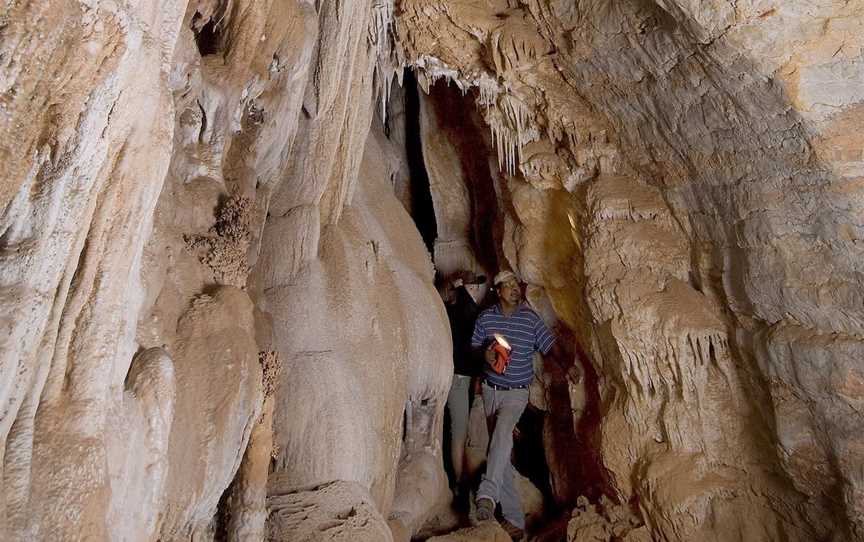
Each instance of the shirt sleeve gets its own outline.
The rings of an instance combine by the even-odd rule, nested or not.
[[[471,340],[471,347],[476,348],[481,347],[486,337],[486,332],[485,327],[483,323],[483,315],[481,314],[477,319],[475,323],[474,328],[473,334]]]
[[[535,349],[545,355],[548,354],[555,341],[555,337],[549,330],[539,316],[535,320],[534,328],[535,342]]]

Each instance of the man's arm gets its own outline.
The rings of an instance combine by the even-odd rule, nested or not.
[[[574,360],[574,362],[569,369],[560,361],[565,358],[566,354],[555,337],[549,330],[541,319],[537,315],[537,321],[535,325],[535,347],[541,354],[543,359],[544,365],[548,366],[549,361],[560,371],[562,376],[577,383],[582,380],[582,369],[578,362]]]

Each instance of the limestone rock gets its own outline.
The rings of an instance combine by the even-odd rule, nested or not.
[[[138,353],[133,360],[121,410],[113,415],[117,418],[111,421],[116,429],[108,437],[108,453],[116,459],[110,463],[117,470],[110,472],[111,487],[115,495],[108,519],[110,524],[128,526],[131,535],[143,538],[154,535],[158,524],[158,516],[155,512],[160,509],[170,466],[166,460],[175,412],[177,380],[173,360],[163,348],[151,348]]]
[[[400,521],[409,532],[419,528],[447,494],[440,442],[444,403],[450,382],[449,333],[441,300],[432,285],[431,264],[418,233],[410,230],[410,218],[395,197],[380,166],[387,150],[386,143],[370,136],[360,172],[360,189],[337,223],[323,227],[319,255],[289,280],[268,285],[261,307],[273,318],[273,345],[287,362],[277,387],[273,438],[279,449],[273,473],[291,484],[283,490],[322,484],[334,479],[356,482],[367,488],[382,516]],[[262,274],[254,277],[255,281],[281,276],[267,271],[269,266],[283,266],[284,261],[260,260]]]
[[[163,537],[169,539],[205,529],[215,514],[219,499],[239,468],[242,457],[235,452],[245,449],[262,409],[263,386],[251,314],[251,302],[245,293],[232,287],[222,287],[211,296],[203,296],[195,300],[178,324],[179,345],[175,358],[177,394],[168,455],[173,459],[169,467],[165,496],[166,506],[161,531]],[[201,409],[201,404],[213,404],[217,408]],[[237,319],[238,309],[247,318]],[[220,356],[213,356],[212,352],[221,352]]]
[[[293,541],[314,542],[334,541],[355,542],[392,542],[393,538],[390,529],[378,511],[367,492],[360,484],[340,481],[309,489],[285,494],[269,494],[268,499],[268,507],[270,514],[268,523],[267,540],[289,542]]]
[[[505,542],[509,542],[512,540],[497,522],[488,521],[475,526],[462,529],[453,532],[446,535],[429,538],[429,542]]]
[[[761,4],[677,1],[599,3],[534,0],[518,4],[489,1],[482,7],[442,2],[403,2],[396,29],[407,59],[431,78],[445,77],[473,94],[488,126],[505,174],[494,180],[499,201],[507,210],[504,231],[498,237],[508,264],[535,287],[535,299],[551,301],[555,318],[565,323],[597,369],[596,392],[571,394],[571,409],[588,421],[574,420],[573,431],[589,442],[602,432],[603,465],[597,466],[595,491],[612,489],[622,501],[652,499],[631,483],[635,465],[662,464],[669,453],[684,463],[702,453],[692,485],[703,479],[703,470],[727,473],[744,464],[747,473],[703,486],[705,503],[730,491],[739,497],[720,501],[744,531],[776,536],[773,525],[762,532],[749,510],[763,506],[802,511],[797,517],[775,516],[785,537],[803,540],[823,537],[860,538],[857,501],[859,474],[848,465],[829,461],[831,455],[848,457],[856,445],[834,429],[843,425],[853,435],[861,417],[848,409],[849,393],[830,386],[817,393],[788,369],[840,364],[861,329],[859,266],[851,208],[859,197],[860,153],[850,151],[860,140],[845,130],[860,112],[860,59],[846,45],[860,42],[861,4],[789,2]],[[796,491],[781,490],[765,469],[781,468]],[[653,536],[677,538],[677,528],[654,523]],[[711,412],[726,423],[716,426],[697,413]],[[833,355],[795,347],[819,343]],[[743,497],[755,483],[758,505]],[[700,505],[698,514],[705,520],[712,514]],[[805,413],[803,402],[821,406]]]
[[[553,496],[563,506],[585,493],[597,507],[581,506],[573,537],[606,536],[619,522],[600,496],[638,505],[642,524],[612,537],[642,540],[864,540],[864,425],[860,363],[864,325],[862,200],[864,93],[864,6],[861,1],[581,0],[457,0],[57,2],[7,2],[0,14],[0,495],[0,540],[138,540],[262,536],[267,478],[280,481],[275,498],[343,480],[333,502],[358,503],[369,531],[328,504],[308,535],[336,520],[331,535],[410,538],[446,498],[440,463],[441,415],[450,375],[447,321],[433,285],[435,270],[406,208],[416,205],[405,142],[420,136],[438,230],[433,246],[437,271],[514,269],[528,283],[527,298],[559,336],[558,369],[539,365],[531,402],[545,411],[543,440]],[[400,124],[409,113],[390,86],[409,65],[423,91],[416,135]],[[262,375],[257,353],[274,352],[284,370]]]
[[[567,528],[567,542],[608,542],[620,540],[630,542],[639,542],[651,540],[648,530],[638,519],[623,506],[615,505],[604,497],[600,506],[590,504],[585,497],[580,497]]]

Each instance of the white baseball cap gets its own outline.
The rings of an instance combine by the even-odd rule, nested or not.
[[[508,270],[504,270],[499,272],[494,278],[493,282],[495,286],[512,279],[519,281],[516,276],[513,272]]]

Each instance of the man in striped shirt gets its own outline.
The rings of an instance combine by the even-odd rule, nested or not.
[[[528,387],[534,378],[532,357],[535,351],[547,355],[556,340],[537,314],[523,302],[521,287],[515,275],[509,271],[502,271],[493,279],[499,302],[481,313],[476,322],[471,342],[473,348],[484,348],[485,380],[481,389],[490,437],[486,469],[477,493],[477,519],[481,521],[493,519],[496,502],[500,503],[505,521],[504,526],[514,540],[520,539],[524,533],[525,520],[520,498],[514,483],[514,470],[510,460],[513,443],[513,431],[528,403],[529,395]],[[495,343],[495,334],[505,337],[510,347],[510,361],[503,373],[498,375],[493,368],[496,353],[489,347]]]

